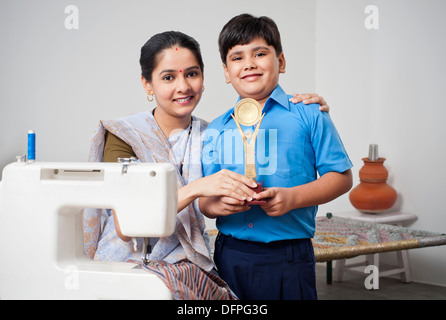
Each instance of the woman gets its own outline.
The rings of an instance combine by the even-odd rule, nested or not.
[[[178,216],[174,234],[169,237],[150,240],[153,249],[148,260],[163,262],[146,268],[157,268],[157,272],[181,265],[196,273],[196,267],[210,278],[209,285],[215,288],[212,295],[206,298],[233,298],[229,289],[210,273],[214,267],[206,237],[204,219],[198,208],[197,198],[203,196],[224,196],[227,202],[238,203],[244,211],[248,206],[245,201],[258,196],[249,187],[254,187],[253,182],[241,175],[225,170],[203,179],[201,169],[201,138],[208,123],[191,115],[200,100],[204,89],[203,63],[198,43],[192,38],[180,32],[169,31],[155,35],[142,47],[140,61],[142,72],[141,80],[149,101],[156,100],[156,109],[109,121],[101,121],[93,138],[90,153],[90,161],[109,161],[116,162],[119,157],[124,158],[135,157],[142,162],[168,162],[174,164],[178,171]],[[139,239],[136,253],[129,238],[122,236],[110,210],[103,212],[105,221],[101,229],[99,210],[85,209],[84,217],[85,250],[93,259],[119,261],[140,260],[143,240]],[[312,101],[324,104],[324,100],[316,95],[299,97],[295,100],[311,97]],[[175,298],[187,298],[192,296],[176,295],[173,291]]]

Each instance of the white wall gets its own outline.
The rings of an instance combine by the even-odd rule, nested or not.
[[[42,161],[86,161],[91,134],[100,119],[106,119],[153,108],[148,103],[140,83],[139,49],[152,34],[166,30],[180,30],[193,36],[200,42],[205,64],[205,93],[195,114],[209,121],[232,105],[236,96],[231,86],[225,84],[218,53],[217,38],[222,26],[234,15],[245,12],[272,17],[279,24],[287,62],[287,73],[281,76],[281,83],[288,92],[317,92],[324,96],[332,107],[331,114],[354,164],[355,186],[362,157],[366,156],[369,143],[378,143],[390,174],[390,182],[401,195],[396,208],[418,214],[419,219],[412,227],[445,233],[446,225],[444,191],[446,174],[441,165],[446,153],[444,145],[446,111],[442,104],[441,93],[445,92],[446,47],[443,34],[446,24],[442,16],[446,8],[443,0],[406,0],[380,1],[344,0],[294,1],[278,0],[273,3],[248,0],[207,1],[203,0],[171,1],[53,0],[1,0],[0,9],[0,169],[26,151],[26,135],[29,128],[37,131],[37,158]],[[446,285],[446,247],[411,250],[410,256],[414,280]],[[366,30],[364,8],[369,4],[376,4],[380,11],[380,30]],[[79,30],[65,29],[65,7],[71,4],[79,8]],[[327,205],[321,206],[320,213],[352,210],[347,195]]]
[[[367,156],[369,143],[378,143],[381,156],[387,158],[385,165],[389,171],[389,182],[398,191],[399,200],[393,209],[418,214],[418,219],[411,227],[417,229],[446,233],[446,199],[445,195],[446,175],[443,164],[446,154],[446,112],[443,95],[446,91],[446,21],[444,17],[446,10],[446,1],[404,0],[383,1],[345,0],[318,0],[316,13],[316,91],[324,95],[333,107],[332,116],[342,137],[354,165],[355,186],[359,183],[358,171],[363,165],[361,158]],[[446,246],[411,250],[409,256],[413,280],[446,285]],[[364,9],[370,4],[376,5],[379,11],[379,30],[368,30],[363,26],[366,16]],[[354,210],[348,200],[348,194],[327,205],[321,206],[319,213]]]
[[[284,87],[292,91],[314,91],[314,3],[309,0],[287,3],[287,10],[283,10],[282,6],[276,8],[250,0],[241,2],[236,0],[214,1],[197,0],[183,1],[172,1],[134,0],[130,1],[96,0],[92,1],[82,0],[65,1],[57,0],[1,0],[0,8],[0,168],[15,160],[15,156],[26,154],[27,134],[29,128],[37,131],[37,158],[42,161],[86,161],[92,132],[100,119],[108,119],[140,111],[151,110],[155,104],[149,104],[141,85],[139,61],[140,48],[153,34],[168,30],[180,30],[194,37],[201,45],[205,66],[205,93],[194,114],[207,120],[211,120],[232,106],[236,98],[235,92],[230,85],[225,84],[217,44],[218,34],[225,23],[235,15],[247,12],[256,15],[268,15],[276,21],[281,30],[285,51],[290,52],[288,60],[288,73],[282,77]],[[65,8],[69,5],[76,5],[79,11],[79,29],[69,30],[65,29]]]

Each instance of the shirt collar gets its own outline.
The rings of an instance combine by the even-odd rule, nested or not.
[[[288,110],[290,110],[289,104],[289,100],[287,95],[283,90],[280,85],[277,85],[276,87],[271,94],[264,106],[263,111],[265,113],[272,108],[275,104],[274,102]],[[228,112],[224,115],[223,119],[223,123],[225,124],[231,119],[232,119],[231,115],[233,115],[235,107],[231,108],[233,109],[228,110]],[[237,103],[241,100],[240,96],[237,101]]]

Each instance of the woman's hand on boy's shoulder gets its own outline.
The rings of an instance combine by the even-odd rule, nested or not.
[[[310,104],[315,103],[320,104],[320,108],[319,109],[323,112],[329,112],[330,108],[324,98],[315,93],[307,94],[298,94],[294,93],[292,98],[289,100],[293,103],[297,103],[302,102],[305,104]]]

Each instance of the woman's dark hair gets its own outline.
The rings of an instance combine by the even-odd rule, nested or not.
[[[244,45],[249,43],[256,38],[259,37],[263,38],[267,44],[274,47],[277,55],[282,54],[282,48],[279,30],[276,24],[272,19],[265,16],[255,17],[249,14],[242,14],[233,18],[225,25],[220,33],[218,41],[220,54],[222,62],[226,65],[226,57],[229,50],[236,45]]]
[[[189,49],[194,55],[197,60],[202,72],[204,72],[204,66],[200,50],[200,47],[197,41],[191,37],[183,33],[176,31],[168,31],[166,32],[160,33],[153,36],[147,41],[141,49],[140,63],[142,75],[148,82],[152,82],[152,73],[158,62],[157,58],[159,53],[166,49],[176,46]]]

